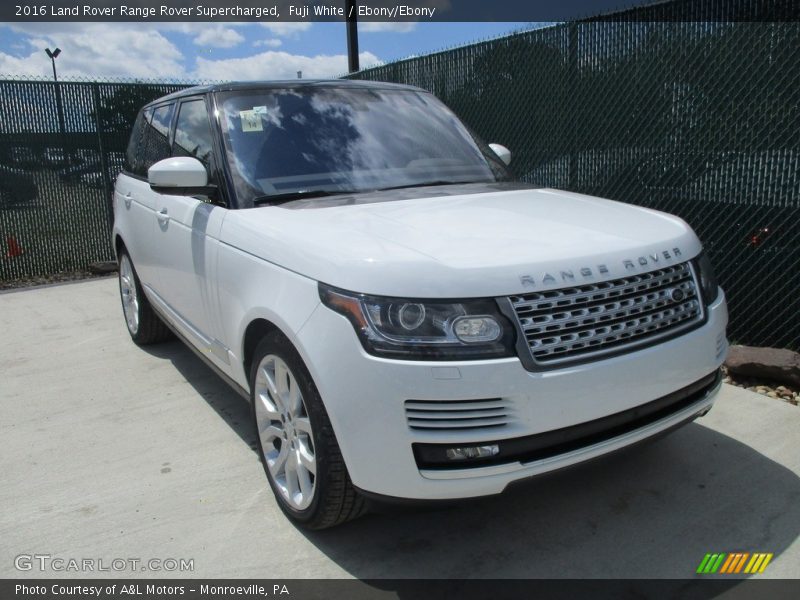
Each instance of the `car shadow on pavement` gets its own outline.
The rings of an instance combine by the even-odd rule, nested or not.
[[[742,443],[695,422],[665,438],[521,484],[499,496],[473,501],[445,509],[382,511],[333,530],[302,533],[348,573],[360,579],[389,578],[692,578],[705,553],[743,551],[782,554],[800,535],[800,477]],[[396,582],[372,582],[380,588],[392,589],[402,596],[414,597],[415,586]]]
[[[730,552],[772,552],[777,557],[800,536],[800,478],[790,470],[735,439],[705,427],[701,419],[667,436],[599,459],[525,482],[498,496],[434,507],[396,508],[381,506],[365,517],[333,529],[316,532],[297,531],[353,577],[371,580],[370,584],[412,599],[419,590],[412,582],[396,581],[404,578],[429,579],[534,578],[692,578],[705,553]],[[145,348],[154,356],[168,360],[244,442],[256,451],[249,405],[184,345],[176,342]]]
[[[256,442],[249,403],[226,383],[182,342],[176,340],[168,343],[141,347],[147,352],[157,358],[170,360],[175,368],[208,404],[253,451],[257,452]]]

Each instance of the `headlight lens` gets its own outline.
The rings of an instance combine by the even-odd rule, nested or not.
[[[501,357],[514,355],[514,329],[510,322],[500,313],[494,300],[486,299],[458,301],[414,300],[363,295],[319,284],[321,301],[331,309],[347,317],[354,326],[365,349],[375,355],[404,359],[423,359],[450,360]]]
[[[719,290],[719,284],[708,256],[703,251],[695,260],[695,266],[700,282],[701,291],[703,299],[706,305],[710,305],[717,298]]]

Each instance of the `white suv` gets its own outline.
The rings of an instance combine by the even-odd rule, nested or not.
[[[720,385],[719,369],[726,352],[726,302],[694,232],[680,218],[627,204],[513,182],[506,165],[511,155],[503,146],[483,144],[433,95],[413,87],[348,81],[291,82],[229,84],[187,89],[144,106],[133,129],[125,169],[116,182],[113,240],[118,257],[123,310],[130,335],[138,345],[161,341],[173,331],[252,404],[261,458],[279,505],[290,518],[312,529],[335,525],[363,513],[367,497],[428,500],[466,498],[502,492],[510,483],[598,456],[672,429],[709,411]]]

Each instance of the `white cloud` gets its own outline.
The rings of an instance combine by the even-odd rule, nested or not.
[[[366,33],[381,32],[408,33],[414,31],[417,25],[417,22],[390,22],[370,21],[358,22],[358,31]]]
[[[302,32],[306,31],[311,28],[312,24],[311,22],[270,22],[264,23],[259,24],[270,31],[274,35],[281,37],[293,37]]]
[[[183,55],[170,41],[151,27],[137,27],[122,23],[25,23],[12,26],[15,30],[30,36],[27,40],[31,53],[14,56],[0,52],[0,73],[22,75],[50,75],[51,64],[44,51],[45,47],[61,46],[62,52],[56,62],[59,74],[65,76],[157,78],[184,76],[185,71],[183,65]]]
[[[222,47],[221,39],[227,36],[230,44],[242,37],[241,24],[172,23],[20,23],[0,25],[0,36],[4,27],[9,27],[21,34],[22,49],[0,53],[0,74],[11,75],[52,77],[51,64],[44,51],[45,47],[62,47],[62,52],[56,62],[60,78],[179,79],[205,79],[212,80],[295,79],[297,71],[303,71],[303,78],[322,78],[339,76],[347,71],[347,58],[345,54],[324,54],[309,56],[275,50],[282,45],[282,40],[266,35],[252,43],[263,51],[255,50],[252,56],[214,60],[211,46]],[[309,29],[312,23],[268,23],[257,31],[271,30],[274,35],[290,36]],[[171,32],[189,36],[199,45],[196,52],[184,46],[182,51],[165,35]],[[380,59],[370,51],[360,53],[361,68],[381,63]],[[216,36],[215,40],[203,40],[207,36]]]
[[[273,39],[263,39],[255,41],[253,44],[254,47],[265,47],[276,48],[281,46],[283,42],[279,39]]]
[[[202,79],[218,80],[223,79],[249,80],[270,79],[295,79],[298,71],[302,71],[303,78],[307,79],[336,77],[346,72],[348,66],[346,54],[309,56],[295,55],[284,52],[269,51],[247,57],[217,60],[209,60],[201,57],[196,60],[196,69],[193,76]],[[380,58],[369,52],[363,52],[358,56],[363,66],[381,63]]]
[[[239,44],[246,39],[234,29],[217,26],[204,28],[194,39],[193,44],[200,46],[208,46],[218,48],[230,48]]]

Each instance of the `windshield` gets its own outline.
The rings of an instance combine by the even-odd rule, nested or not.
[[[246,207],[265,200],[306,195],[369,191],[380,189],[449,183],[490,182],[508,178],[507,173],[486,149],[482,150],[458,118],[431,94],[409,90],[321,87],[299,87],[284,89],[228,92],[222,95],[220,120],[229,163],[240,205]]]

